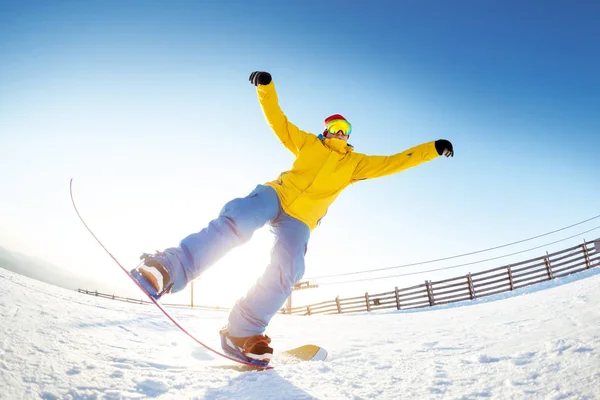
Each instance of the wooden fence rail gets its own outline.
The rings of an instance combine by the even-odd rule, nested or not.
[[[97,291],[91,291],[83,289],[77,289],[77,292],[98,297],[121,301],[126,302],[138,304],[154,304],[147,300],[130,298],[126,297],[117,296],[113,294],[109,294],[101,293]],[[209,306],[202,306],[186,304],[178,304],[160,303],[165,306],[176,307],[190,307],[208,310],[228,310],[230,309],[225,307]]]
[[[403,310],[440,305],[479,298],[514,290],[600,266],[600,239],[593,242],[588,242],[549,254],[480,272],[433,282],[428,280],[422,284],[400,289],[396,286],[393,291],[375,294],[366,293],[362,296],[343,299],[337,297],[333,300],[287,309],[281,309],[281,313],[306,315],[323,314],[338,314],[389,309]]]

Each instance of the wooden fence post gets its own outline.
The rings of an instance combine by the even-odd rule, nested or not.
[[[194,305],[194,281],[192,281],[191,284],[191,300],[190,304],[193,309]]]
[[[435,304],[432,287],[431,286],[431,281],[427,280],[425,281],[426,287],[426,288],[429,300],[430,306],[434,306]]]
[[[310,317],[311,313],[310,305],[308,306],[307,307],[307,315],[309,315]]]
[[[397,310],[400,310],[401,308],[400,304],[399,291],[397,285],[395,288],[395,298],[396,302]]]
[[[508,277],[509,278],[510,290],[513,291],[514,289],[514,285],[512,273],[510,265],[507,269]]]
[[[546,267],[548,278],[550,280],[554,279],[553,278],[553,276],[549,259],[547,256],[544,260]],[[548,252],[546,252],[547,254],[548,257]]]
[[[469,272],[466,277],[469,290],[470,298],[472,300],[476,298],[475,291],[471,275]]]
[[[371,311],[369,295],[368,296],[368,292],[365,292],[365,296],[367,311],[369,312]]]
[[[587,244],[584,238],[584,243],[582,246],[583,251],[586,265],[586,269],[590,269],[591,267],[587,250]]]
[[[341,305],[340,303],[339,296],[336,296],[336,300],[335,298],[338,313],[342,314],[340,313],[342,312],[341,310]]]

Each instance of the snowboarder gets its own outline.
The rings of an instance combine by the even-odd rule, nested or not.
[[[158,299],[166,293],[174,293],[182,290],[230,250],[248,241],[256,230],[269,223],[275,236],[270,263],[263,274],[244,296],[236,302],[228,318],[228,325],[220,331],[222,348],[231,355],[258,365],[267,365],[272,357],[271,339],[264,332],[270,320],[280,309],[290,295],[294,284],[302,278],[305,270],[305,256],[311,231],[316,228],[337,196],[349,185],[362,180],[390,175],[431,160],[441,155],[453,157],[453,146],[447,139],[425,143],[391,156],[371,156],[354,152],[353,147],[347,143],[352,131],[351,124],[340,114],[331,115],[324,120],[325,130],[319,136],[301,130],[289,121],[278,105],[278,97],[269,72],[256,71],[251,73],[249,80],[256,88],[259,102],[267,122],[282,143],[296,157],[291,169],[280,174],[276,180],[258,186],[246,197],[234,199],[224,205],[219,215],[203,229],[184,238],[178,246],[153,254],[142,254],[142,263],[130,273],[152,297]]]

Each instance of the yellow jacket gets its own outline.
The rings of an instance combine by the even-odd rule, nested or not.
[[[354,152],[352,146],[340,139],[327,139],[301,130],[289,121],[280,108],[274,84],[272,81],[269,85],[257,85],[257,95],[266,119],[271,128],[285,147],[293,153],[296,158],[291,169],[280,174],[277,180],[264,184],[275,189],[278,194],[283,210],[289,215],[307,224],[312,231],[326,213],[328,208],[342,191],[349,185],[360,180],[381,177],[402,171],[438,157],[434,142],[425,143],[392,156],[371,156]]]

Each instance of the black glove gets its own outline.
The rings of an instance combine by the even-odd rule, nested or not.
[[[256,71],[251,73],[249,80],[252,84],[256,86],[261,85],[267,85],[271,82],[272,78],[270,74],[270,73],[262,71]]]
[[[440,140],[435,141],[435,147],[437,151],[440,156],[444,154],[444,150],[448,150],[449,154],[445,156],[448,156],[453,157],[454,153],[452,143],[449,141],[444,139],[440,139]]]

